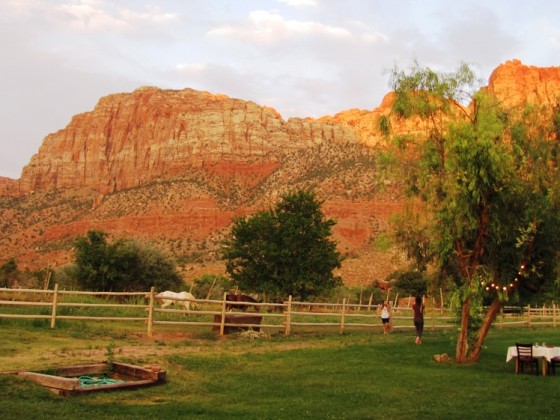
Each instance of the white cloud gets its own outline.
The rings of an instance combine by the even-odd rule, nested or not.
[[[57,7],[58,11],[67,17],[70,26],[75,29],[81,30],[81,29],[97,31],[109,29],[118,30],[122,30],[126,29],[127,25],[126,21],[112,16],[103,8],[101,2],[93,0],[82,0],[78,3],[66,4],[62,4]]]
[[[288,6],[297,7],[295,8],[304,7],[314,7],[318,5],[316,0],[277,0],[281,3],[287,4]]]
[[[4,17],[15,19],[36,19],[53,26],[57,31],[66,28],[79,32],[103,33],[107,31],[112,32],[128,32],[141,31],[145,25],[159,25],[178,20],[178,14],[164,11],[159,6],[142,5],[136,10],[119,6],[104,0],[87,0],[47,2],[43,0],[8,0],[2,11]]]
[[[197,73],[201,73],[207,70],[208,68],[208,64],[206,63],[186,63],[184,64],[180,64],[176,65],[176,69],[180,72],[188,73],[190,74]]]
[[[142,23],[145,22],[152,22],[158,24],[167,23],[178,19],[178,15],[174,13],[163,12],[159,7],[153,6],[148,6],[145,12],[134,12],[130,10],[126,9],[122,9],[120,13],[124,20],[131,23],[138,22]]]
[[[276,12],[272,12],[259,10],[250,12],[248,18],[248,22],[236,25],[229,24],[220,26],[207,32],[209,35],[240,39],[245,42],[249,42],[255,44],[270,44],[294,37],[301,36],[314,35],[319,37],[338,38],[350,38],[352,35],[347,29],[340,27],[326,25],[318,22],[309,21],[287,20]]]

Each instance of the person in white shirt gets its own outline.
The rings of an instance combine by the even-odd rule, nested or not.
[[[381,318],[383,326],[383,330],[384,334],[388,334],[392,329],[390,321],[391,314],[391,310],[389,304],[385,301],[381,304],[380,310]]]

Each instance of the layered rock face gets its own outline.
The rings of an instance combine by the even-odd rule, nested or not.
[[[163,90],[156,88],[141,88],[129,94],[114,94],[101,99],[93,111],[75,116],[66,128],[46,137],[39,151],[24,169],[19,184],[19,194],[44,189],[89,187],[103,194],[138,186],[157,179],[172,179],[184,174],[186,168],[211,168],[219,164],[217,170],[233,173],[252,182],[267,175],[274,166],[277,152],[305,148],[321,142],[356,142],[353,130],[337,125],[322,124],[310,120],[292,119],[286,122],[272,109],[258,106],[254,103],[187,89],[179,91]]]

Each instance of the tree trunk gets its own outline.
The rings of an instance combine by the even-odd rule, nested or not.
[[[496,296],[493,301],[488,310],[485,316],[483,323],[479,329],[477,333],[476,340],[470,353],[467,359],[471,362],[477,362],[479,358],[486,337],[491,326],[500,310],[502,306],[502,303],[498,297]]]
[[[468,340],[469,318],[470,313],[471,299],[469,295],[463,303],[461,316],[460,329],[459,335],[457,340],[456,351],[455,359],[457,363],[463,363],[467,361]]]

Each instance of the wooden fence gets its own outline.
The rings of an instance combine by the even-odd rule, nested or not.
[[[240,327],[256,329],[279,330],[288,336],[296,328],[309,330],[326,327],[336,330],[342,335],[347,328],[381,329],[382,325],[377,311],[379,305],[365,304],[350,304],[346,298],[340,303],[325,303],[293,301],[291,297],[283,303],[252,303],[235,301],[230,303],[237,305],[256,306],[260,312],[227,312],[226,293],[221,300],[197,299],[191,302],[196,304],[199,309],[163,309],[156,305],[156,294],[153,288],[148,292],[123,293],[119,292],[92,292],[59,290],[56,284],[53,290],[23,289],[12,289],[0,288],[0,318],[13,318],[44,319],[50,321],[50,327],[55,328],[58,320],[141,322],[145,323],[147,336],[152,337],[158,326],[170,325],[180,327],[207,326],[223,335],[228,327],[235,328]],[[494,324],[499,327],[519,325],[531,326],[538,325],[548,325],[557,326],[559,311],[555,304],[548,308],[535,308],[527,307],[510,310],[506,307]],[[425,329],[443,329],[455,327],[454,318],[447,309],[427,308],[425,316]],[[412,311],[410,307],[395,307],[392,313],[391,322],[394,329],[414,329]],[[94,313],[74,315],[66,314],[71,308],[88,309],[95,308]],[[101,303],[102,299],[97,299],[95,303],[76,302],[80,296],[93,300],[100,297],[109,301]],[[99,313],[110,311],[121,311],[120,315],[103,316]],[[35,307],[44,307],[42,313],[24,313]],[[134,317],[129,314],[122,315],[122,311],[127,309],[136,313]],[[8,310],[14,307],[23,307],[24,310]],[[242,314],[246,314],[249,322],[244,322]]]

